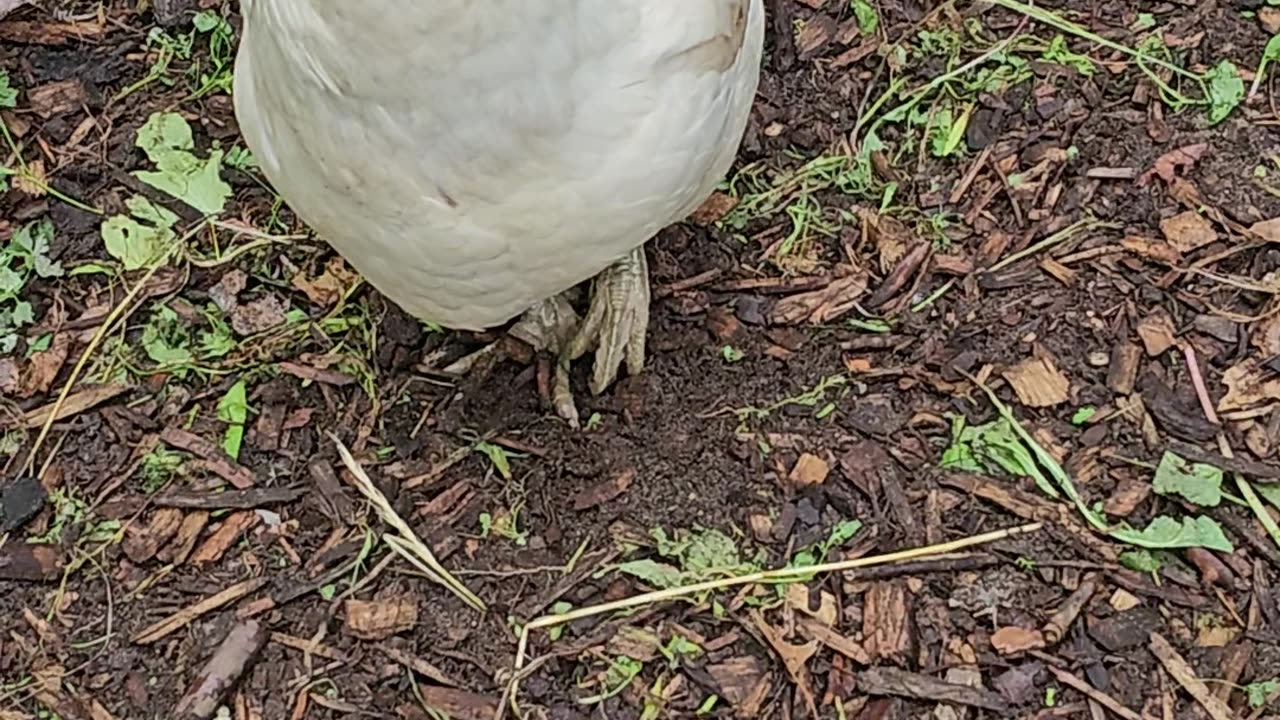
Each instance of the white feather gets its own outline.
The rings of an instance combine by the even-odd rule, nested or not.
[[[682,219],[709,195],[736,155],[757,84],[763,41],[763,0],[429,0],[418,4],[386,0],[255,0],[245,6],[246,25],[237,61],[235,99],[240,126],[264,173],[297,214],[383,293],[415,315],[453,328],[478,329],[499,325],[540,301],[588,279],[668,225]]]

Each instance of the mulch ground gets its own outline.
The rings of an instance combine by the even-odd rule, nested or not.
[[[420,324],[368,289],[274,198],[239,143],[227,80],[239,21],[236,2],[76,2],[54,12],[27,6],[0,20],[0,112],[6,140],[0,219],[0,717],[59,718],[532,718],[1260,718],[1280,713],[1280,612],[1273,586],[1280,568],[1280,283],[1280,124],[1266,52],[1280,15],[1268,2],[1018,3],[776,0],[758,103],[731,181],[687,223],[667,229],[650,245],[654,306],[647,370],[590,399],[584,362],[574,369],[585,428],[572,431],[549,410],[546,360],[501,333],[453,334]],[[192,129],[194,146],[161,148],[222,177],[229,190],[214,212],[146,180],[158,157],[139,145],[161,117]],[[395,550],[394,529],[368,494],[376,495],[487,608],[475,611]],[[822,562],[841,567],[746,582],[748,574]],[[460,380],[448,366],[497,340]],[[701,592],[652,599],[646,593],[717,580]]]

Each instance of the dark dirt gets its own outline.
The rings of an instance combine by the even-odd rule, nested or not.
[[[1069,46],[1107,64],[1092,74],[1038,59],[1020,84],[959,99],[976,109],[958,153],[940,159],[919,146],[922,128],[885,127],[875,183],[899,182],[878,230],[870,226],[883,197],[827,183],[813,190],[814,213],[833,231],[808,234],[791,257],[776,254],[794,224],[784,212],[727,225],[691,223],[667,229],[649,248],[655,300],[646,372],[580,403],[588,429],[569,430],[540,398],[540,361],[514,341],[460,382],[440,375],[445,365],[499,337],[431,333],[364,287],[335,309],[300,290],[294,279],[321,275],[332,253],[313,237],[258,248],[225,263],[187,263],[154,279],[143,305],[107,335],[86,376],[129,383],[128,391],[57,422],[35,465],[49,498],[46,509],[0,544],[0,718],[169,718],[236,624],[252,616],[271,634],[224,700],[233,718],[368,718],[493,717],[512,667],[518,623],[651,590],[610,564],[653,554],[652,527],[671,535],[716,527],[761,567],[779,567],[851,519],[863,523],[827,559],[874,556],[1044,520],[1044,531],[909,565],[820,576],[799,602],[759,588],[575,621],[555,640],[535,631],[518,704],[534,717],[563,718],[710,717],[831,718],[1090,717],[1099,693],[1143,717],[1194,717],[1199,706],[1150,650],[1152,632],[1168,639],[1207,686],[1244,716],[1252,712],[1244,686],[1265,698],[1280,673],[1280,609],[1272,593],[1280,552],[1248,510],[1229,503],[1214,509],[1236,551],[1177,550],[1154,576],[1117,564],[1125,545],[1087,531],[1075,509],[1039,494],[1032,480],[941,470],[955,416],[979,425],[999,416],[971,378],[984,377],[1030,432],[1066,465],[1088,503],[1140,528],[1159,515],[1192,515],[1189,503],[1150,493],[1151,469],[1177,440],[1219,459],[1218,436],[1252,467],[1280,473],[1280,389],[1262,390],[1206,419],[1183,350],[1190,347],[1214,402],[1225,396],[1227,371],[1280,354],[1271,336],[1278,254],[1246,226],[1280,216],[1273,83],[1214,128],[1196,106],[1175,113],[1124,59],[1074,40]],[[206,43],[172,66],[172,78],[113,101],[155,61],[145,42],[156,18],[113,3],[81,3],[56,17],[30,7],[0,23],[0,64],[21,96],[0,118],[57,192],[115,215],[138,192],[192,222],[199,215],[129,176],[147,161],[132,141],[151,112],[178,109],[196,129],[198,151],[237,143],[231,100],[219,91],[191,100],[187,66],[210,67]],[[850,60],[864,39],[846,3],[778,0],[768,64],[739,164],[778,178],[821,155],[856,153],[861,119],[894,79],[916,89],[949,68],[945,56],[895,57],[892,44],[976,22],[994,42],[1023,26],[1006,10],[880,0],[878,38]],[[0,363],[6,419],[53,403],[92,334],[126,286],[101,273],[32,281],[23,291],[39,322]],[[164,303],[189,327],[212,328],[205,310],[236,271],[247,279],[237,307],[278,300],[306,314],[297,331],[266,331],[192,372],[155,372],[141,349],[151,314]],[[1259,3],[1147,4],[1183,66],[1203,71],[1225,57],[1250,73],[1269,38]],[[345,479],[329,431],[353,448],[382,493],[490,609],[483,618],[399,560],[382,567],[384,529]],[[107,262],[96,215],[48,195],[13,189],[0,196],[0,239],[41,216],[54,222],[50,256],[67,267]],[[227,428],[215,406],[242,377],[252,411],[238,465],[178,453],[180,467],[157,475],[148,463],[176,428],[219,445]],[[776,323],[778,306],[839,282],[856,267],[895,324],[882,334],[848,320],[874,318],[851,305],[823,322]],[[222,218],[278,235],[303,231],[250,171],[223,169],[236,192]],[[1138,10],[1116,3],[1047,4],[1113,41],[1135,43]],[[1056,401],[1033,407],[1003,373],[1031,358],[1047,358],[1068,381]],[[1169,262],[1162,223],[1191,207],[1214,219],[1214,240]],[[259,489],[303,488],[301,498],[235,510],[217,492],[246,467]],[[265,583],[152,642],[138,642],[142,630],[235,585]],[[417,613],[404,627],[370,635],[359,630],[353,599],[385,607],[407,600]],[[4,486],[22,479],[37,431],[11,430],[0,447]],[[1010,650],[1010,636],[1039,633],[1083,585],[1089,591],[1057,638]],[[1174,149],[1208,145],[1178,177],[1134,182]],[[20,580],[19,551],[42,537],[60,563]],[[1088,217],[1104,223],[1008,265],[997,263]],[[253,238],[222,229],[193,236],[201,259]],[[40,388],[32,382],[48,334],[70,344]],[[30,99],[58,82],[76,87],[75,100],[43,113]],[[1128,385],[1116,376],[1122,345],[1147,342]],[[657,650],[678,635],[704,649],[670,664]],[[606,672],[623,655],[645,663],[629,684]],[[1167,314],[1170,345],[1151,351],[1151,318]],[[404,659],[426,660],[462,686],[454,692]],[[164,507],[174,492],[202,497],[206,509]],[[473,444],[505,448],[510,478]],[[1097,689],[1092,701],[1049,668]],[[1072,422],[1083,407],[1097,408],[1096,421]],[[184,552],[179,523],[196,525]],[[190,14],[166,2],[167,22]]]

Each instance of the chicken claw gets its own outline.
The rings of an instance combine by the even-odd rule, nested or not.
[[[615,380],[621,363],[625,360],[628,374],[634,376],[642,372],[645,359],[645,342],[649,321],[650,293],[647,262],[643,247],[639,247],[595,277],[593,281],[588,313],[569,344],[562,351],[557,363],[552,392],[556,412],[573,426],[578,428],[578,415],[571,392],[569,378],[569,365],[594,347],[596,352],[592,376],[588,385],[592,394],[599,395]]]

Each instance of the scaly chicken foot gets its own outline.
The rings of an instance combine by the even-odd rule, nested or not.
[[[594,278],[588,312],[566,352],[562,354],[558,363],[553,386],[553,402],[558,413],[576,427],[578,418],[570,389],[568,373],[570,363],[594,347],[596,354],[589,388],[593,395],[599,395],[616,379],[619,368],[625,360],[629,376],[635,376],[643,371],[651,299],[646,255],[642,245]]]
[[[588,314],[580,323],[564,294],[546,300],[531,308],[510,331],[513,336],[530,344],[537,350],[550,350],[557,355],[552,390],[552,399],[555,411],[575,428],[579,426],[579,417],[571,390],[569,374],[571,363],[595,347],[596,353],[589,389],[596,396],[612,385],[624,360],[631,376],[642,372],[645,358],[645,342],[649,320],[650,294],[647,261],[641,247],[593,278]]]

